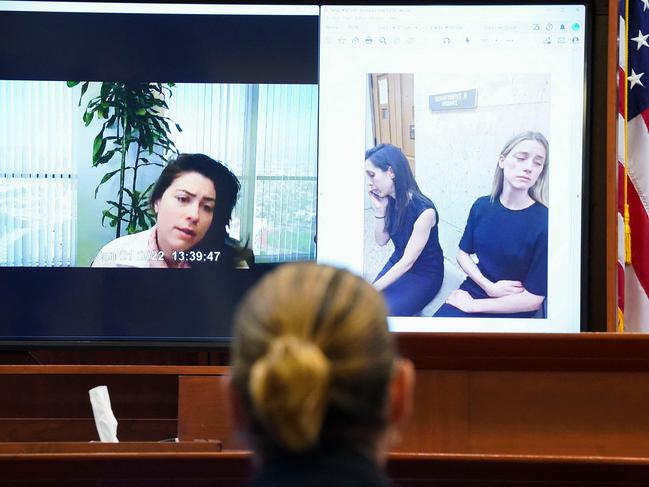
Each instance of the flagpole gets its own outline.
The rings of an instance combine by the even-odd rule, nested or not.
[[[624,102],[623,106],[624,132],[624,179],[623,183],[624,195],[624,233],[625,255],[625,265],[631,263],[631,241],[630,218],[628,200],[628,79],[624,79]],[[625,0],[625,24],[624,41],[625,63],[625,74],[628,78],[629,68],[629,45],[628,41],[629,37],[629,0]],[[618,307],[618,332],[624,333],[624,313]]]

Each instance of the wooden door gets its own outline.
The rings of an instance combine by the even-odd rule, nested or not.
[[[372,112],[374,119],[373,127],[375,144],[386,143],[392,144],[400,148],[406,156],[414,173],[415,169],[415,139],[414,116],[414,74],[393,74],[381,73],[370,75]]]

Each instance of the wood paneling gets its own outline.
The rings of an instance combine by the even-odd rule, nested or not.
[[[89,441],[98,439],[88,394],[88,390],[99,385],[107,385],[113,410],[118,420],[118,438],[125,440],[155,441],[177,437],[178,385],[178,374],[189,371],[216,370],[208,367],[166,367],[148,366],[144,367],[126,366],[0,366],[0,390],[6,392],[0,402],[0,441]]]
[[[433,369],[535,371],[588,371],[592,372],[605,371],[644,372],[649,371],[649,335],[641,334],[618,334],[596,333],[566,334],[485,334],[473,333],[459,334],[445,333],[433,334],[406,333],[398,335],[398,343],[401,354],[413,360],[417,369]]]
[[[245,446],[235,432],[231,417],[230,405],[228,395],[228,379],[224,371],[224,375],[204,376],[179,376],[178,431],[178,436],[182,441],[205,440],[217,439],[222,443],[224,449],[235,450],[245,449]]]
[[[536,372],[490,371],[417,371],[417,388],[413,418],[395,451],[437,453],[472,453],[495,454],[649,457],[649,422],[644,421],[645,412],[649,409],[649,373]],[[623,414],[612,413],[623,408]]]
[[[90,418],[50,417],[48,418],[32,417],[0,419],[0,442],[49,442],[72,441],[98,441],[99,439],[94,420]],[[117,436],[122,441],[153,441],[170,440],[177,437],[177,421],[175,417],[163,419],[141,418],[126,418],[119,416]]]
[[[0,454],[43,454],[48,455],[52,454],[81,453],[127,453],[190,452],[217,452],[221,450],[221,443],[217,441],[169,442],[139,442],[104,443],[100,442],[30,442],[0,443]]]
[[[123,452],[90,454],[85,453],[24,454],[0,453],[0,466],[3,486],[45,486],[156,487],[234,487],[243,485],[251,470],[251,458],[246,452],[220,453],[206,453]],[[529,487],[543,485],[558,487],[596,486],[601,487],[628,487],[645,486],[649,480],[649,465],[648,461],[621,458],[538,456],[458,455],[391,454],[387,463],[387,472],[397,487],[418,487],[429,485],[440,487],[502,486],[515,487]]]

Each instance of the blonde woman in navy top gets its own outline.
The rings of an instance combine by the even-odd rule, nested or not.
[[[543,135],[537,132],[525,132],[515,136],[505,145],[498,158],[491,195],[478,198],[471,208],[465,230],[459,244],[457,262],[468,276],[457,291],[451,293],[444,304],[434,315],[442,317],[513,317],[530,318],[536,315],[547,295],[548,251],[548,210],[546,198],[549,164],[549,143]],[[472,255],[477,257],[478,263],[473,260]]]
[[[374,234],[376,243],[382,247],[391,240],[394,245],[394,252],[374,281],[374,286],[383,293],[391,316],[410,316],[418,314],[437,294],[442,284],[444,271],[442,250],[439,243],[438,228],[439,215],[432,201],[421,192],[414,178],[407,159],[400,149],[390,144],[380,144],[366,152],[365,170],[368,181],[368,193],[374,209]]]

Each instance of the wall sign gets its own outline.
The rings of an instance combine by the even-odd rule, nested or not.
[[[429,98],[429,109],[432,111],[444,111],[476,108],[477,104],[477,89],[476,89],[430,95]]]

